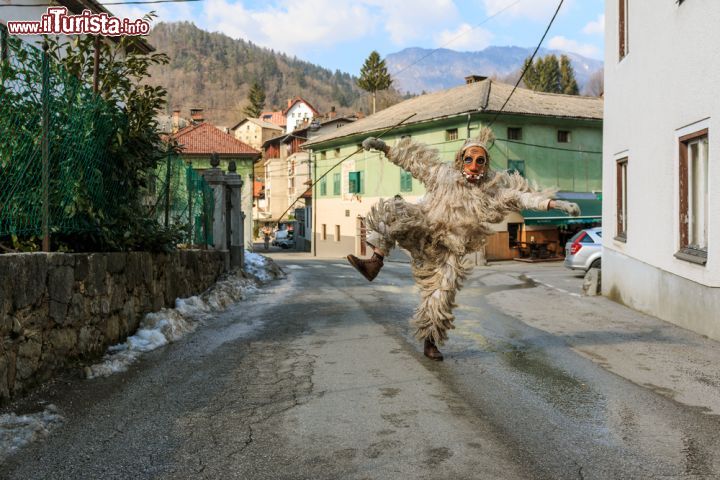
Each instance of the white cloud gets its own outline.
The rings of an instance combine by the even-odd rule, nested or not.
[[[558,5],[558,0],[527,0],[518,2],[515,0],[482,0],[487,16],[494,15],[503,10],[501,16],[526,17],[535,20],[549,21]],[[566,11],[570,8],[572,1],[566,1],[561,11]]]
[[[478,51],[488,47],[493,36],[492,33],[479,27],[474,27],[464,22],[457,30],[444,30],[435,36],[435,42],[437,47],[442,47],[455,50],[468,51]]]
[[[297,54],[307,46],[322,47],[326,45],[330,46],[342,41],[360,38],[366,35],[372,30],[374,23],[368,9],[363,5],[347,1],[319,0],[305,0],[285,1],[262,10],[246,9],[242,2],[229,2],[225,0],[208,0],[205,5],[204,27],[212,31],[219,31],[235,38],[242,38],[263,46]]]
[[[392,42],[398,45],[404,45],[410,42],[425,39],[444,26],[456,22],[459,17],[457,8],[452,0],[400,0],[388,1],[366,0],[368,4],[378,5],[381,10],[381,15],[377,21],[382,22]]]
[[[596,46],[589,44],[584,44],[562,36],[554,36],[548,43],[548,47],[552,49],[565,51],[579,54],[586,57],[595,58],[600,58],[600,51]]]
[[[603,35],[605,28],[605,14],[600,14],[597,19],[597,20],[589,22],[583,29],[583,33],[590,35],[595,34]]]
[[[120,18],[126,18],[132,20],[141,18],[147,13],[151,11],[155,11],[157,15],[153,23],[162,22],[170,22],[191,19],[194,17],[191,7],[189,3],[175,3],[177,4],[141,5],[113,5],[108,7],[112,14]]]

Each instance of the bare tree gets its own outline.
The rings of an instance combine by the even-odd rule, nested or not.
[[[604,70],[600,69],[592,74],[589,79],[585,86],[584,91],[584,95],[589,96],[601,96],[604,92]]]

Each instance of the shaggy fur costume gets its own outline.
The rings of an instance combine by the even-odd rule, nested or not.
[[[408,203],[399,195],[389,200],[381,200],[373,206],[367,217],[368,234],[367,243],[379,249],[386,255],[398,244],[412,255],[412,273],[421,293],[421,301],[410,324],[417,328],[416,336],[420,341],[429,338],[441,346],[447,338],[447,330],[453,328],[455,297],[472,268],[469,260],[464,257],[483,248],[486,237],[494,231],[488,225],[501,222],[509,212],[518,212],[522,210],[546,210],[556,190],[537,190],[529,185],[526,179],[516,173],[487,171],[485,179],[477,184],[469,183],[462,175],[462,154],[465,148],[474,145],[488,145],[492,139],[490,130],[483,129],[484,138],[469,140],[458,153],[454,165],[441,162],[437,151],[406,138],[388,151],[387,158],[424,183],[427,193],[419,204]]]

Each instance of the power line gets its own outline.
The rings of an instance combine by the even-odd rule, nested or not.
[[[508,97],[502,106],[497,112],[488,126],[492,126],[495,121],[508,103],[518,87],[529,67],[532,63],[544,40],[560,10],[565,0],[560,0],[559,4],[543,35],[528,62],[527,61],[521,74]]]
[[[278,221],[282,220],[285,214],[293,207],[296,202],[302,198],[304,194],[312,190],[315,185],[329,174],[333,170],[342,163],[356,154],[364,150],[362,147],[358,148],[358,149],[339,161],[334,165],[314,182],[299,196],[298,196],[278,218]],[[413,112],[413,114],[405,118],[398,123],[392,126],[379,134],[376,138],[380,138],[387,134],[401,125],[417,114]]]

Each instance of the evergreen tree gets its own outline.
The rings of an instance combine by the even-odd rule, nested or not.
[[[574,70],[570,62],[570,60],[566,55],[562,55],[560,62],[561,90],[562,93],[570,95],[579,95],[579,88],[575,76]]]
[[[562,55],[560,60],[554,55],[547,55],[547,56],[539,58],[532,65],[529,58],[525,60],[524,67],[526,70],[523,80],[527,88],[537,91],[552,93],[562,93],[574,95],[579,94],[579,89],[570,60],[567,56]]]
[[[243,113],[249,117],[254,118],[258,118],[264,107],[266,96],[263,87],[257,81],[253,83],[248,94],[249,105],[244,108]]]
[[[357,82],[359,87],[371,93],[372,95],[372,113],[376,113],[376,92],[380,90],[385,90],[389,88],[392,83],[392,79],[388,72],[384,60],[381,60],[378,52],[372,51],[361,68],[360,77]]]

